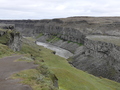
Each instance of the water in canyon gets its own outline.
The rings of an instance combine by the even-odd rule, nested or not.
[[[37,45],[44,46],[44,47],[54,51],[57,52],[55,54],[61,57],[68,59],[68,58],[73,56],[73,54],[67,50],[61,48],[56,46],[51,45],[47,43],[40,42],[36,42]]]

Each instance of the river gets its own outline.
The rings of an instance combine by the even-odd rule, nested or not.
[[[36,42],[37,45],[44,46],[44,47],[54,51],[57,52],[55,54],[61,57],[68,59],[68,58],[73,56],[73,54],[67,50],[61,48],[56,46],[51,45],[47,43],[40,42]]]

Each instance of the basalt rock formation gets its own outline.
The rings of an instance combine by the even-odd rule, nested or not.
[[[88,72],[92,74],[97,76],[101,76],[107,78],[120,82],[120,44],[119,46],[120,39],[116,39],[120,37],[120,17],[71,17],[69,18],[64,18],[56,19],[48,20],[50,19],[42,20],[0,20],[0,23],[3,24],[14,24],[16,29],[21,32],[24,36],[30,36],[35,37],[40,35],[38,34],[42,34],[43,36],[39,38],[38,37],[38,41],[43,41],[43,42],[48,38],[52,36],[55,36],[61,39],[56,42],[52,43],[52,44],[66,49],[69,50],[74,53],[73,61],[70,62],[71,64],[77,68]],[[75,46],[75,43],[81,43],[84,45],[83,46]],[[100,36],[99,40],[95,38],[94,35]],[[71,45],[76,47],[72,49],[70,48],[72,48]],[[88,36],[93,36],[92,39]],[[72,43],[67,43],[67,42],[71,42]],[[106,36],[103,38],[101,37]],[[42,38],[47,38],[45,39]]]
[[[72,62],[73,66],[74,66],[79,69],[81,69],[90,73],[96,76],[100,76],[114,80],[120,82],[120,55],[119,57],[120,51],[120,46],[114,45],[116,44],[106,42],[98,41],[91,40],[87,38],[85,40],[84,47],[81,47],[81,48],[77,54],[73,56],[74,61]]]
[[[14,51],[19,51],[21,47],[21,36],[19,32],[15,30],[14,31],[14,26],[10,25],[2,25],[0,31],[0,43],[4,44],[8,46]]]

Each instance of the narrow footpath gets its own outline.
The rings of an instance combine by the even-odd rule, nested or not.
[[[32,62],[21,62],[23,61],[19,62],[14,62],[14,60],[16,60],[22,57],[22,55],[13,55],[15,56],[11,56],[0,59],[0,90],[32,90],[32,88],[30,86],[21,84],[18,82],[21,80],[15,79],[15,80],[8,78],[14,73],[16,73],[22,70],[31,69],[36,68],[36,64],[35,66]]]

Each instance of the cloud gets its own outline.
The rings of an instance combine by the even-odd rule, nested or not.
[[[0,0],[0,9],[1,15],[0,19],[36,19],[53,18],[57,18],[73,16],[119,16],[120,14],[120,1],[118,0]]]

